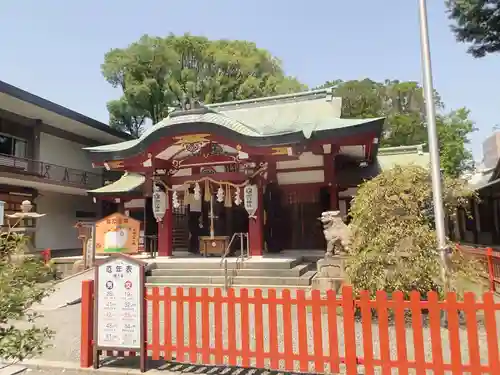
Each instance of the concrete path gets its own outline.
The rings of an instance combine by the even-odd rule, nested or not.
[[[94,278],[94,270],[88,270],[60,281],[54,285],[54,292],[47,297],[43,299],[41,303],[32,306],[33,310],[38,312],[49,311],[59,308],[72,301],[81,297],[81,284],[83,280],[92,279]]]

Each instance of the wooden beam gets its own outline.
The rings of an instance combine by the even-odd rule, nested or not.
[[[309,167],[300,167],[281,169],[276,169],[276,173],[280,173],[297,172],[304,172],[311,171],[324,170],[325,167],[323,166],[313,166]]]
[[[208,177],[218,182],[229,182],[240,183],[245,181],[251,178],[243,173],[237,172],[220,172],[212,175],[206,174],[199,174],[187,176],[181,176],[177,177],[173,176],[169,180],[172,185],[181,185],[189,181],[198,181]]]

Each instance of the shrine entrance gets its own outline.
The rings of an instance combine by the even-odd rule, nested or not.
[[[318,218],[324,210],[339,208],[338,190],[358,186],[361,166],[369,166],[375,159],[384,119],[341,119],[341,98],[333,98],[331,90],[322,89],[308,92],[242,101],[207,105],[194,101],[185,103],[137,139],[118,144],[87,148],[96,167],[101,166],[109,170],[126,172],[128,179],[132,178],[135,182],[120,181],[112,186],[95,190],[92,194],[127,195],[141,189],[144,195],[157,197],[154,206],[158,237],[158,255],[168,257],[172,256],[174,251],[185,247],[193,253],[224,255],[233,233],[248,233],[248,255],[259,258],[266,251],[324,249],[324,239]],[[338,158],[348,159],[353,167],[352,179],[336,173]],[[163,191],[155,190],[159,183]]]
[[[232,237],[235,233],[244,233],[248,232],[248,213],[243,206],[240,199],[236,199],[238,205],[233,202],[233,197],[236,193],[236,189],[229,183],[221,183],[213,183],[195,184],[194,188],[190,188],[183,196],[183,204],[185,208],[187,220],[187,225],[188,251],[195,254],[203,253],[203,241],[208,238],[215,238],[219,239],[223,238],[224,249],[219,249],[219,251],[225,252]],[[236,252],[239,256],[241,246],[239,241],[233,241],[229,255]]]

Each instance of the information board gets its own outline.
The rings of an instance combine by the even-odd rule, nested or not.
[[[120,213],[114,213],[96,222],[95,231],[96,242],[95,251],[98,254],[121,253],[128,253],[130,254],[139,252],[139,242],[140,222],[134,219]]]
[[[122,255],[112,257],[97,267],[96,288],[96,335],[97,347],[113,349],[141,350],[143,344],[142,342],[143,316],[142,316],[144,292],[143,266],[137,261]]]

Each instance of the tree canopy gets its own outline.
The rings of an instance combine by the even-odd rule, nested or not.
[[[336,96],[342,97],[342,116],[348,118],[388,117],[381,142],[381,146],[395,146],[421,144],[427,144],[427,131],[425,119],[425,102],[422,88],[417,82],[407,81],[387,80],[383,82],[378,82],[368,79],[343,81],[342,80],[328,81],[320,87],[332,87]],[[467,147],[469,143],[468,135],[475,130],[474,123],[469,117],[469,110],[462,108],[446,112],[444,105],[438,93],[435,92],[434,99],[438,111],[436,119],[440,142],[441,166],[445,173],[456,177],[473,166],[472,154]]]
[[[453,22],[452,29],[458,41],[471,44],[467,51],[475,57],[482,57],[488,54],[500,51],[500,0],[447,0],[446,3],[448,10],[449,17]]]
[[[378,289],[390,292],[400,290],[408,294],[413,290],[419,291],[424,299],[429,291],[443,292],[447,287],[460,292],[465,278],[477,278],[479,270],[477,263],[465,258],[454,246],[450,246],[451,253],[447,262],[448,272],[447,286],[440,277],[440,259],[437,247],[432,215],[428,215],[427,207],[432,205],[432,188],[428,170],[417,166],[396,166],[395,168],[385,171],[373,179],[362,184],[352,202],[350,213],[352,218],[351,225],[353,237],[348,259],[347,274],[352,285],[358,290],[368,290],[374,295]],[[446,177],[444,181],[444,192],[445,214],[454,220],[457,207],[467,208],[469,200],[474,194],[466,188],[465,180]]]
[[[295,78],[286,75],[280,60],[264,49],[258,48],[255,43],[237,40],[210,40],[205,37],[186,34],[181,36],[171,35],[164,38],[145,35],[127,47],[113,49],[107,53],[101,67],[103,75],[108,82],[122,91],[122,97],[107,103],[111,125],[138,138],[148,122],[156,124],[187,99],[196,99],[206,103],[212,103],[246,99],[303,91],[307,88]],[[422,89],[417,82],[392,80],[381,82],[366,79],[347,81],[328,81],[320,87],[333,87],[335,96],[343,97],[342,116],[348,118],[388,117],[381,146],[397,146],[427,143],[427,131],[424,119],[425,105]],[[441,144],[442,167],[448,175],[458,175],[472,166],[472,155],[467,148],[468,136],[475,128],[465,107],[447,113],[437,91],[434,98],[438,109],[437,123]]]
[[[105,60],[101,67],[105,78],[112,86],[122,89],[122,98],[108,102],[111,126],[127,132],[135,136],[140,134],[147,120],[155,124],[165,118],[173,107],[177,107],[187,97],[210,103],[246,99],[301,91],[307,88],[296,79],[285,74],[281,62],[268,51],[257,47],[255,43],[238,40],[210,40],[205,37],[186,34],[181,36],[171,35],[164,38],[145,35],[127,47],[113,49],[105,55]]]

